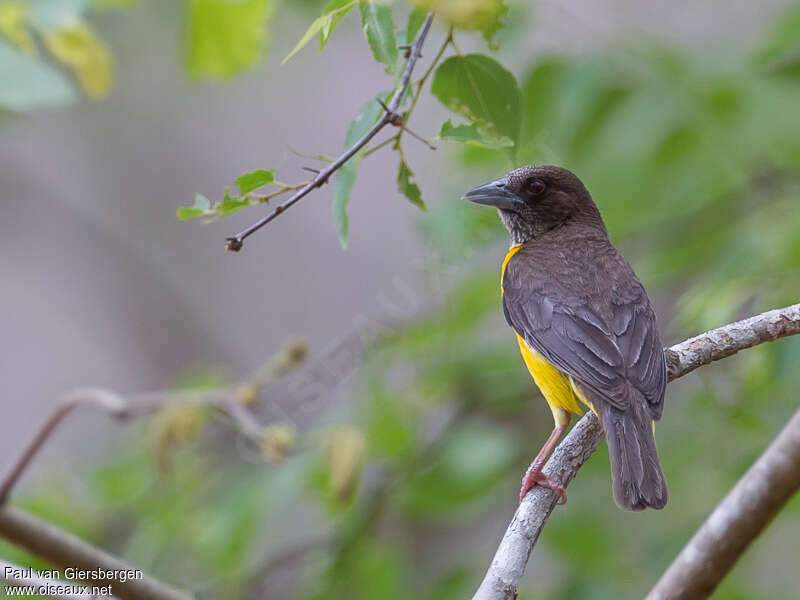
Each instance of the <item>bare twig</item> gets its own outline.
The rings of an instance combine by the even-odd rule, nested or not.
[[[390,117],[390,124],[402,130],[394,137],[397,143],[399,141],[402,131],[406,131],[416,139],[426,144],[430,149],[434,150],[438,149],[429,140],[416,133],[405,125],[405,120],[403,116],[395,112],[391,112],[389,107],[378,97],[377,101]]]
[[[267,203],[274,198],[289,192],[301,189],[309,183],[307,182],[291,185],[274,183],[273,185],[278,185],[279,189],[268,193],[260,193],[250,192],[244,196],[254,205]]]
[[[119,421],[148,416],[171,404],[189,404],[211,406],[232,419],[241,429],[244,434],[260,445],[265,427],[255,419],[246,405],[254,403],[259,393],[272,379],[285,373],[306,356],[305,341],[295,340],[268,361],[266,365],[243,382],[230,388],[198,392],[158,392],[133,396],[127,398],[110,390],[95,388],[78,389],[67,394],[41,426],[32,439],[23,449],[0,481],[0,507],[6,502],[12,490],[43,445],[69,414],[79,407],[90,407],[98,409]]]
[[[744,552],[800,487],[800,411],[799,409],[778,436],[709,516],[647,596],[646,600],[698,600],[708,598]]]
[[[409,113],[413,111],[417,103],[424,88],[426,82],[431,75],[438,64],[447,48],[453,41],[453,28],[451,27],[448,32],[447,36],[443,42],[433,60],[421,78],[416,83],[417,89],[412,99],[408,112]]]
[[[114,418],[122,420],[129,416],[129,404],[125,399],[110,391],[98,389],[81,389],[69,393],[58,405],[46,420],[29,443],[24,448],[0,482],[0,505],[4,504],[14,486],[44,443],[52,434],[61,422],[76,408],[80,406],[91,406],[101,409]]]
[[[0,535],[14,544],[60,567],[70,567],[80,571],[86,571],[86,579],[81,579],[87,583],[99,586],[110,586],[113,595],[125,600],[190,600],[191,597],[165,584],[142,573],[134,567],[96,548],[50,523],[13,507],[5,506],[0,509]],[[130,574],[135,572],[135,577],[115,577],[113,573],[123,572]]]
[[[421,78],[413,84],[418,87],[412,98],[411,103],[408,109],[404,114],[403,121],[407,121],[410,115],[415,108],[426,82],[438,64],[447,48],[451,43],[453,39],[452,35],[453,31],[451,26],[448,34],[428,68]],[[403,125],[398,132],[380,143],[367,149],[362,156],[366,157],[388,145],[393,144],[395,148],[399,148],[404,130],[427,145],[434,151],[437,147],[429,140],[418,135],[408,128]]]
[[[429,13],[411,47],[406,65],[399,84],[389,102],[383,115],[375,125],[350,148],[323,170],[311,181],[287,200],[278,206],[269,214],[251,226],[232,237],[227,238],[226,249],[232,251],[239,251],[243,246],[244,240],[253,233],[271,221],[300,200],[313,190],[322,186],[329,180],[330,176],[345,164],[348,160],[354,156],[376,135],[386,126],[393,123],[396,119],[398,109],[409,86],[414,68],[421,54],[421,49],[430,29],[433,18],[433,13]]]
[[[727,357],[741,350],[784,337],[800,333],[800,303],[788,307],[771,311],[704,333],[665,350],[670,381],[683,376],[699,367]],[[474,596],[473,600],[504,600],[514,598],[518,584],[524,572],[531,552],[558,499],[557,493],[537,485],[528,494],[520,504],[502,540],[483,581]],[[604,438],[603,431],[596,417],[590,412],[581,419],[556,449],[544,469],[545,474],[566,486]]]
[[[41,448],[67,416],[79,407],[92,407],[106,413],[120,422],[153,414],[170,404],[186,403],[214,406],[240,423],[246,434],[253,432],[253,422],[230,410],[232,403],[229,394],[215,392],[189,393],[168,392],[147,394],[126,398],[110,390],[95,388],[76,389],[67,394],[48,417],[31,440],[24,448],[0,481],[0,506],[7,502],[10,493]]]

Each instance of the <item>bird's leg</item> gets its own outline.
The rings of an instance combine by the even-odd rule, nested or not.
[[[570,413],[566,413],[566,419],[562,422],[557,421],[553,430],[545,443],[533,461],[528,468],[522,480],[522,484],[519,499],[521,502],[530,489],[536,485],[539,485],[555,491],[560,497],[559,504],[566,504],[566,492],[564,486],[543,474],[542,470],[554,448],[569,425],[571,418]]]

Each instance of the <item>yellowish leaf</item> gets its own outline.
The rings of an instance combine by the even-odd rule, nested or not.
[[[205,427],[212,410],[207,406],[184,404],[167,405],[156,415],[149,425],[147,435],[160,472],[165,473],[170,472],[173,455],[179,448],[196,440]]]
[[[360,475],[366,447],[365,435],[357,428],[350,426],[338,426],[333,428],[328,432],[325,449],[325,458],[330,473],[331,491],[338,502],[346,502],[356,490]]]
[[[27,27],[29,14],[28,7],[18,2],[0,2],[0,35],[6,39],[13,45],[29,55],[36,55],[36,47],[33,39]]]
[[[81,20],[78,20],[44,32],[43,39],[47,48],[57,60],[71,69],[87,95],[95,100],[104,98],[110,90],[113,83],[113,61],[110,51],[89,25]]]

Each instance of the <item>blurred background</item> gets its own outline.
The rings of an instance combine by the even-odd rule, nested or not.
[[[262,216],[269,207],[249,208],[215,224],[176,220],[176,208],[191,204],[196,191],[217,199],[242,171],[278,166],[276,179],[297,185],[321,162],[298,154],[337,156],[358,107],[394,84],[366,46],[356,12],[344,18],[322,54],[313,41],[282,67],[280,63],[328,2],[313,0],[189,0],[185,2],[44,0],[0,3],[0,265],[2,319],[0,452],[5,466],[65,393],[79,386],[104,386],[125,394],[236,385],[288,345],[307,344],[306,359],[274,371],[253,409],[267,428],[260,448],[208,409],[173,405],[152,418],[122,426],[88,410],[70,417],[28,472],[13,501],[200,598],[465,598],[477,587],[515,508],[519,479],[552,427],[551,416],[524,368],[499,306],[498,273],[508,240],[494,212],[460,202],[461,193],[522,163],[558,163],[578,173],[592,193],[616,242],[650,291],[666,344],[746,316],[799,301],[800,282],[800,5],[789,2],[508,2],[507,24],[489,45],[478,32],[455,29],[459,49],[489,54],[514,74],[522,91],[522,126],[514,162],[502,150],[440,141],[436,152],[406,135],[403,149],[428,210],[422,213],[396,191],[397,155],[387,149],[363,159],[351,197],[348,247],[343,250],[331,217],[332,185],[312,194],[252,238],[240,254],[224,252],[224,239]],[[687,539],[797,409],[800,338],[756,347],[671,384],[657,438],[672,500],[663,512],[623,513],[612,502],[607,451],[602,447],[570,486],[569,503],[554,512],[527,569],[520,598],[642,598]],[[800,501],[794,498],[714,595],[715,599],[797,599],[800,586]],[[410,123],[415,132],[433,138],[452,113],[425,88]],[[448,34],[440,18],[427,39],[420,75]],[[35,567],[45,565],[2,542],[0,557]],[[404,30],[410,8],[399,0],[394,7],[397,30]],[[455,16],[480,0],[441,3]]]

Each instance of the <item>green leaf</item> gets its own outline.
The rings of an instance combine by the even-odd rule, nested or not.
[[[189,37],[188,71],[192,76],[219,80],[232,77],[259,63],[263,55],[267,39],[267,27],[271,4],[271,0],[191,0],[189,7]]]
[[[359,152],[344,164],[334,175],[334,193],[333,216],[342,246],[347,247],[349,231],[349,224],[347,212],[351,193],[355,182],[358,166],[363,154]],[[345,149],[352,147],[360,138],[364,136],[377,121],[383,112],[383,109],[376,99],[372,99],[363,105],[349,125],[344,144]],[[388,94],[380,94],[378,98],[385,99]]]
[[[195,217],[208,215],[211,211],[211,203],[209,199],[200,193],[196,194],[194,204],[190,207],[180,207],[177,211],[177,218],[180,220],[186,220]]]
[[[778,21],[777,25],[770,33],[758,54],[758,61],[770,71],[777,74],[799,76],[800,72],[800,7],[796,6],[787,11]]]
[[[296,45],[292,50],[283,60],[281,64],[284,64],[298,52],[309,43],[312,38],[318,33],[321,35],[320,46],[320,50],[323,48],[333,30],[338,24],[342,17],[353,8],[358,0],[352,0],[348,2],[342,2],[339,0],[335,0],[327,6],[323,15],[314,20]]]
[[[506,26],[506,19],[508,15],[509,8],[505,1],[499,0],[495,3],[496,10],[492,16],[487,21],[481,30],[484,38],[487,42],[490,48],[497,49],[500,45],[495,41],[495,37],[499,30]]]
[[[359,5],[362,21],[363,30],[375,60],[383,64],[387,73],[391,75],[396,74],[398,55],[397,42],[395,36],[391,0],[360,0]]]
[[[261,169],[256,170],[241,175],[235,180],[241,195],[243,196],[265,185],[271,184],[274,180],[274,176],[275,168],[269,170]]]
[[[410,13],[407,27],[405,33],[405,44],[412,44],[416,38],[417,35],[427,16],[427,11],[420,7],[417,7]]]
[[[321,16],[314,20],[304,34],[290,53],[283,59],[281,64],[283,65],[306,45],[316,34],[321,32],[326,25],[327,22],[329,27],[330,20],[328,16]]]
[[[76,100],[74,89],[63,75],[46,64],[30,56],[12,48],[0,40],[0,81],[4,82],[0,87],[0,109],[15,112],[20,112],[68,104]]]
[[[424,211],[428,210],[421,196],[421,191],[418,185],[410,180],[415,176],[403,158],[401,158],[397,178],[398,189],[410,202]]]
[[[400,398],[389,394],[383,386],[375,386],[371,391],[368,402],[364,409],[368,427],[367,432],[368,443],[371,452],[378,456],[387,457],[397,457],[403,454],[409,454],[416,450],[418,442],[417,429],[417,416],[413,409]]]
[[[519,137],[521,118],[521,93],[514,76],[493,59],[478,53],[464,56],[455,56],[446,60],[437,68],[432,86],[432,92],[447,108],[469,120],[475,127],[483,139],[498,140],[507,136],[515,145]]]
[[[332,0],[326,7],[323,12],[323,16],[333,13],[330,18],[326,20],[320,33],[320,42],[319,51],[323,50],[333,32],[344,17],[351,9],[355,7],[357,0]]]
[[[454,126],[449,119],[442,125],[439,136],[443,140],[464,143],[490,149],[497,149],[513,147],[514,143],[511,139],[505,136],[497,139],[489,139],[473,125],[464,125]]]
[[[530,72],[523,82],[523,122],[521,140],[521,146],[525,147],[525,157],[537,155],[541,150],[540,146],[544,144],[543,138],[555,120],[556,112],[560,105],[559,93],[562,87],[568,71],[568,64],[564,59],[553,57],[545,57],[538,62]]]
[[[347,213],[347,208],[349,204],[350,195],[354,186],[357,172],[358,163],[358,159],[354,157],[339,169],[334,176],[334,194],[333,217],[342,247],[347,248],[349,236],[349,221]]]
[[[216,207],[218,213],[220,218],[226,217],[251,204],[247,198],[238,198],[230,196],[230,188],[226,188],[222,203]]]
[[[32,56],[36,56],[36,47],[35,42],[29,30],[30,7],[24,4],[16,2],[2,2],[0,5],[0,38],[4,38],[13,46]]]
[[[495,33],[505,25],[504,21],[509,9],[504,0],[471,0],[445,1],[419,0],[415,3],[419,6],[433,7],[436,11],[437,18],[459,29],[482,32],[486,40],[492,45]]]
[[[113,83],[113,59],[107,46],[87,23],[81,19],[76,18],[42,33],[42,40],[54,58],[73,71],[77,79],[87,96],[96,100],[104,98],[109,92]]]
[[[469,504],[487,500],[496,490],[496,486],[514,455],[514,443],[508,431],[498,426],[481,421],[471,421],[454,430],[441,440],[437,454],[430,459],[425,469],[414,473],[405,488],[398,490],[398,499],[410,514],[419,517],[435,518],[447,515],[449,519],[464,513],[463,509]]]

